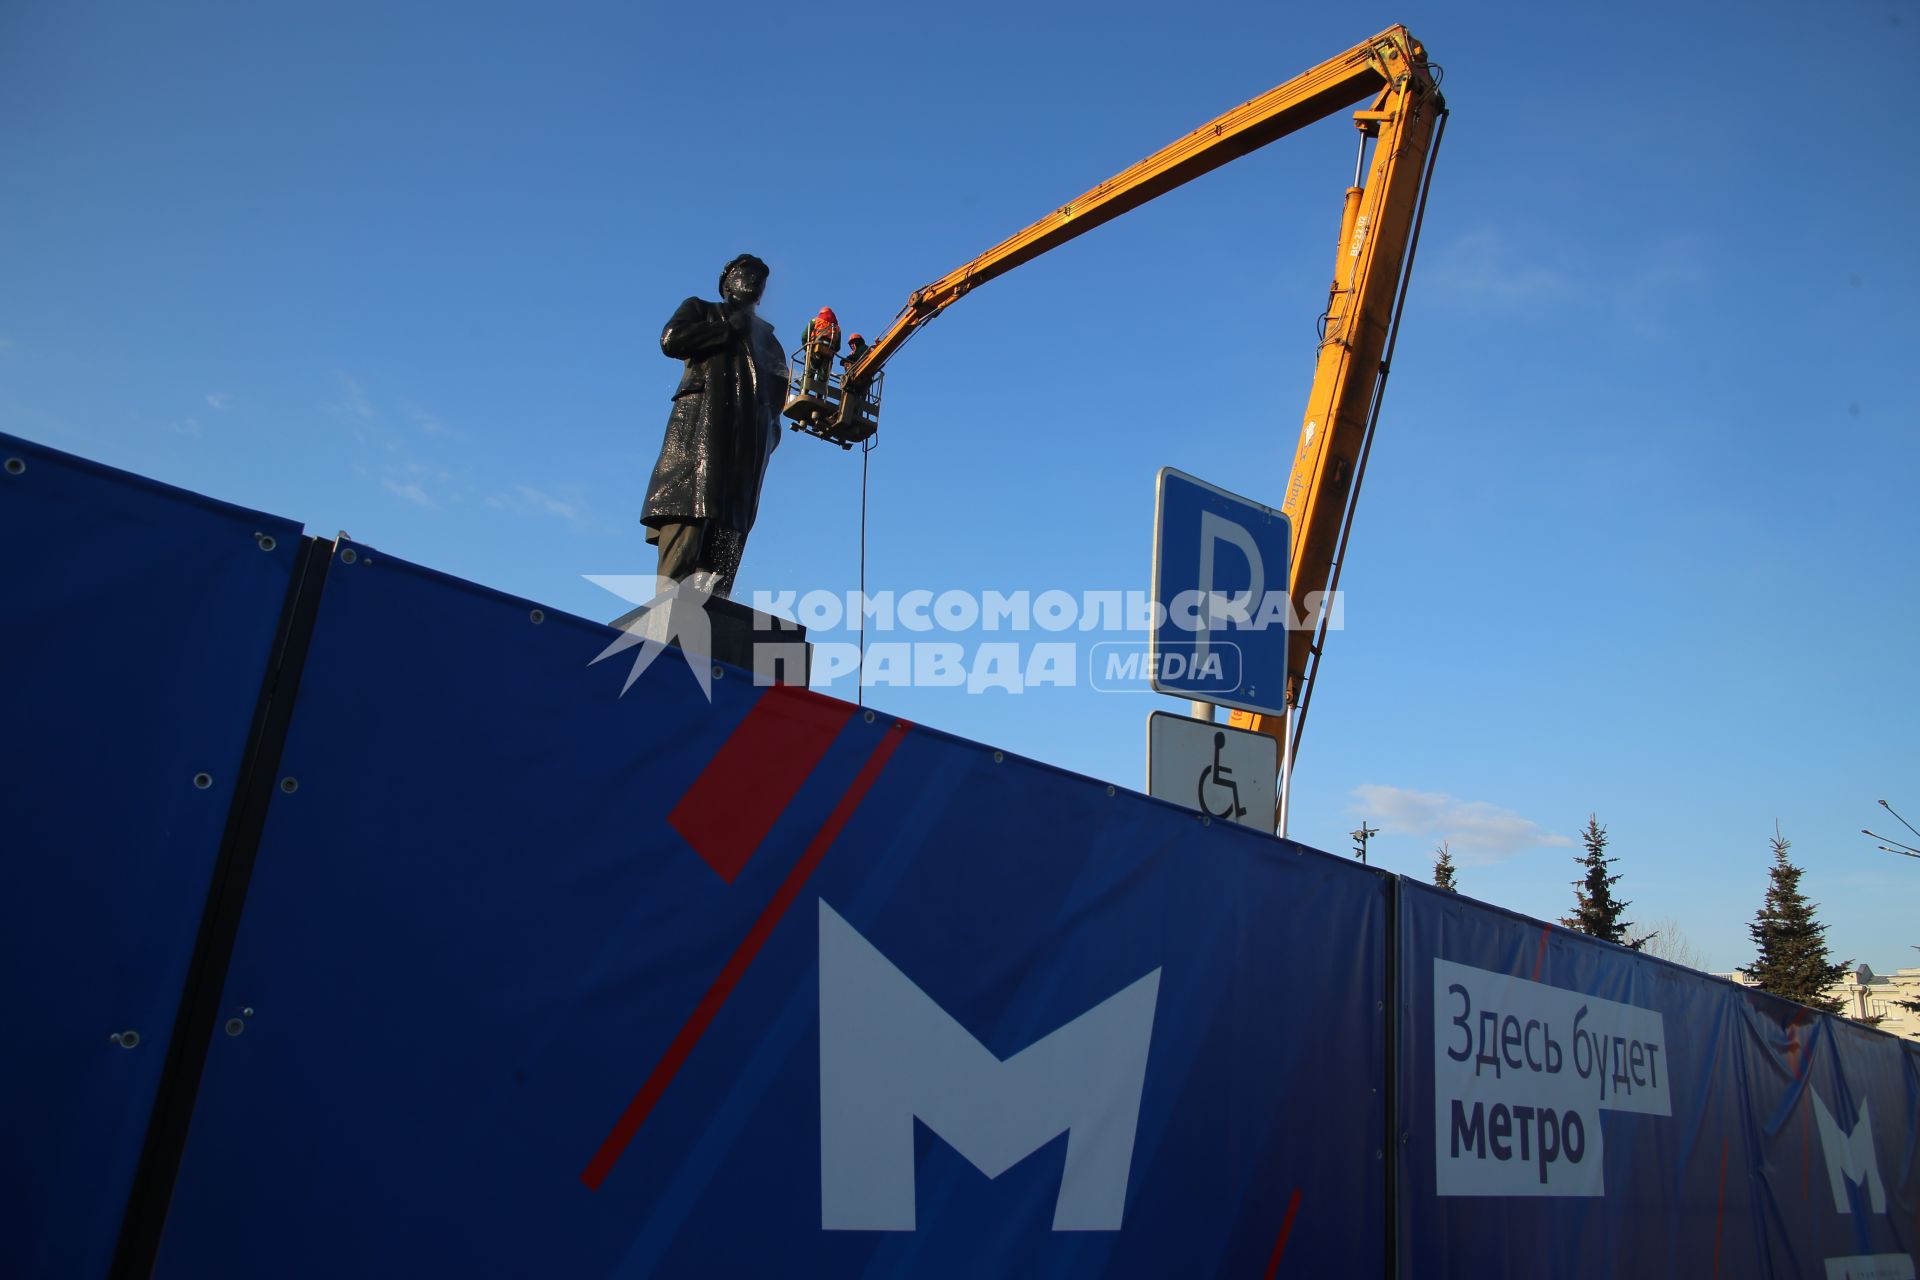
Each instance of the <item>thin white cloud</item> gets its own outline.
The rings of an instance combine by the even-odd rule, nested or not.
[[[1688,303],[1698,302],[1710,306],[1712,279],[1707,266],[1712,254],[1701,237],[1689,234],[1668,236],[1637,246],[1631,260],[1604,282],[1604,296],[1617,309],[1620,323],[1642,338],[1658,338],[1681,332],[1687,318],[1699,311]]]
[[[384,487],[390,492],[417,505],[432,509],[435,505],[431,498],[417,484],[410,482],[403,484],[389,479],[382,482]]]
[[[417,409],[412,412],[412,417],[423,433],[432,435],[445,433],[447,429],[444,423],[431,413]]]
[[[516,486],[524,498],[539,510],[569,520],[577,519],[578,511],[574,504],[553,497],[539,490],[526,486]]]
[[[1572,283],[1563,271],[1530,259],[1524,248],[1505,232],[1488,226],[1462,235],[1441,249],[1421,289],[1487,303],[1514,306],[1555,300],[1572,293]]]
[[[215,410],[224,410],[232,403],[232,397],[230,393],[220,392],[212,392],[205,396],[206,403]]]
[[[355,379],[343,373],[338,375],[342,398],[331,407],[340,415],[349,419],[364,421],[375,417],[375,412],[362,387]]]
[[[574,533],[599,535],[612,532],[618,527],[598,513],[579,494],[569,491],[560,496],[526,484],[517,484],[509,491],[499,491],[480,498],[483,505],[494,510],[513,513],[532,518],[553,518],[566,522]]]
[[[1474,864],[1498,862],[1535,846],[1565,847],[1574,843],[1569,837],[1548,832],[1537,823],[1509,810],[1485,801],[1465,801],[1443,792],[1429,792],[1378,784],[1367,784],[1354,788],[1352,811],[1377,824],[1383,833],[1418,837],[1436,843],[1444,839],[1457,857]]]
[[[516,489],[525,508],[571,521],[577,519],[579,514],[577,507],[573,504],[554,497],[538,489],[524,485],[516,485]]]

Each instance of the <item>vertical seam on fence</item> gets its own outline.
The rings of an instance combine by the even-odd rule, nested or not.
[[[331,542],[304,537],[300,559],[289,585],[248,732],[240,770],[222,835],[135,1176],[128,1195],[110,1274],[118,1280],[149,1276],[155,1262],[215,1024],[243,908],[333,549]]]
[[[1383,1035],[1384,1064],[1382,1093],[1385,1113],[1383,1129],[1383,1153],[1385,1241],[1385,1272],[1388,1280],[1397,1280],[1400,1271],[1399,1260],[1400,1232],[1398,1194],[1401,1143],[1399,1134],[1398,1079],[1400,1072],[1398,1049],[1402,998],[1401,951],[1399,934],[1402,878],[1396,875],[1388,879],[1385,897]]]

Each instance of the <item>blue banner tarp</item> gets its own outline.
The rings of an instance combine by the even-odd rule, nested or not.
[[[1698,973],[1411,882],[1401,881],[1398,1099],[1404,1142],[1400,1173],[1399,1244],[1402,1276],[1544,1275],[1599,1278],[1627,1275],[1911,1277],[1920,1181],[1915,1159],[1917,1047]]]
[[[239,1259],[278,1275],[1136,1275],[1379,1274],[1382,1252],[1386,878],[1362,868],[801,690],[757,689],[731,667],[711,672],[711,703],[678,651],[667,651],[621,696],[632,653],[589,665],[615,633],[420,569],[372,549],[347,547],[330,571],[281,768],[294,785],[274,795],[222,1007],[252,1011],[215,1035],[160,1259],[162,1276],[206,1276]]]
[[[0,1130],[0,1229],[10,1270],[23,1275],[94,1276],[106,1271],[146,1131],[252,719],[298,549],[298,527],[0,434],[0,667],[8,681],[0,763],[6,796],[0,898],[0,993],[10,1034],[0,1068],[7,1118]]]
[[[0,1085],[14,1101],[0,1154],[0,1231],[20,1272],[88,1276],[108,1270],[183,997],[220,1006],[206,1058],[159,1256],[159,1275],[813,1275],[1793,1276],[1912,1280],[1920,1225],[1920,1046],[1610,945],[846,704],[668,652],[604,652],[616,633],[344,542],[333,551],[284,745],[257,845],[234,803],[301,541],[296,527],[0,436],[0,658],[14,679],[0,761],[8,789],[0,942],[8,1014],[26,1050],[0,1055]],[[208,976],[227,958],[203,916],[211,877],[256,855],[224,988],[182,993],[197,946]],[[162,1142],[143,1188],[157,1208],[172,1168]]]
[[[1843,1018],[1812,1014],[1800,1005],[1730,988],[1727,995],[1738,1004],[1743,1031],[1738,1071],[1752,1147],[1760,1153],[1746,1187],[1754,1202],[1755,1246],[1775,1276],[1822,1275],[1864,1280],[1906,1280],[1915,1274],[1914,1255],[1920,1241],[1920,1046],[1866,1029]]]

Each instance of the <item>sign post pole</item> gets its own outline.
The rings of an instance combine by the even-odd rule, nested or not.
[[[1290,703],[1286,709],[1284,724],[1284,737],[1280,757],[1279,802],[1276,834],[1282,838],[1287,838],[1290,800],[1290,783],[1297,709]]]

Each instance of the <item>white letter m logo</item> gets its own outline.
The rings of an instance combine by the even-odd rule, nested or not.
[[[918,1118],[989,1178],[995,1178],[1064,1131],[1069,1135],[1052,1228],[1057,1231],[1117,1230],[1121,1227],[1161,971],[1156,969],[1009,1058],[1001,1061],[823,901],[819,904],[819,1010],[821,1097],[822,1229],[912,1231],[916,1226],[913,1119]]]
[[[1837,1212],[1851,1213],[1847,1185],[1848,1181],[1865,1186],[1872,1213],[1886,1212],[1885,1190],[1874,1152],[1868,1105],[1863,1099],[1859,1107],[1856,1123],[1850,1134],[1844,1130],[1814,1092],[1812,1100]]]

